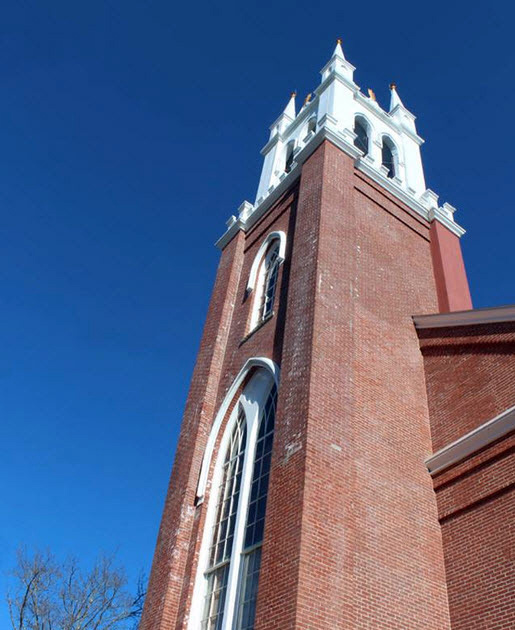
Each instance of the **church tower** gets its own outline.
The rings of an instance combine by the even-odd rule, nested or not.
[[[270,138],[262,150],[263,166],[255,203],[244,201],[218,241],[221,257],[185,411],[154,558],[141,630],[335,630],[339,629],[446,630],[451,628],[442,541],[435,492],[425,462],[433,453],[423,359],[412,315],[472,309],[460,245],[463,229],[454,221],[454,208],[426,186],[415,117],[406,107],[392,83],[390,111],[381,109],[372,91],[364,95],[354,80],[354,67],[345,57],[339,42],[322,72],[320,85],[297,111],[295,93],[270,129]]]

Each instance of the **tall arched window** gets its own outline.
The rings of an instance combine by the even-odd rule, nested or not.
[[[234,532],[238,507],[242,473],[246,447],[247,435],[247,428],[244,410],[240,405],[238,411],[238,417],[233,429],[224,459],[221,482],[218,491],[216,514],[209,551],[209,561],[207,570],[205,574],[207,583],[202,622],[202,630],[221,628],[226,597],[227,585],[234,538]]]
[[[313,116],[313,117],[309,119],[308,124],[307,133],[309,134],[316,131],[317,121],[316,116]]]
[[[258,435],[255,452],[252,478],[242,550],[242,559],[241,582],[239,586],[238,609],[235,629],[240,630],[253,630],[257,597],[259,575],[261,563],[261,556],[268,492],[274,430],[277,390],[274,384],[261,414]]]
[[[397,174],[397,169],[396,160],[397,150],[393,142],[387,137],[383,137],[382,146],[382,164],[387,170],[387,178],[394,178]]]
[[[247,287],[247,293],[253,292],[253,299],[250,318],[250,331],[267,319],[272,316],[276,294],[280,266],[284,260],[286,235],[282,232],[271,232],[260,247],[252,266]]]
[[[253,630],[257,599],[260,567],[274,431],[277,387],[271,374],[263,369],[257,369],[244,390],[233,414],[234,420],[228,424],[215,472],[218,481],[214,487],[206,521],[207,565],[203,569],[203,610],[200,626],[201,630],[219,630],[223,627],[235,630]],[[191,619],[189,628],[198,628],[198,621]]]
[[[355,117],[354,130],[356,137],[354,141],[354,145],[363,152],[365,156],[369,153],[369,140],[368,125],[364,118],[360,117]]]

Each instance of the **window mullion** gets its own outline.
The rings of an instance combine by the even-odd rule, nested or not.
[[[222,626],[221,630],[231,630],[233,626],[238,592],[238,585],[248,507],[252,478],[258,427],[259,424],[256,411],[253,410],[252,418],[246,409],[247,421],[247,440],[246,455],[244,461],[240,489],[239,504],[234,533],[234,538],[230,562],[224,613]]]

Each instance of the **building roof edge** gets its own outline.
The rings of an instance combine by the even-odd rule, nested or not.
[[[446,313],[416,315],[412,317],[415,325],[416,329],[424,329],[450,327],[490,324],[506,322],[515,322],[515,304],[502,306],[482,308],[463,311],[457,311]]]

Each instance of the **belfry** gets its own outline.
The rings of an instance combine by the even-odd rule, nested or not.
[[[416,121],[392,84],[389,112],[380,107],[371,89],[367,97],[354,81],[354,66],[345,58],[340,41],[321,73],[321,83],[297,112],[295,93],[270,129],[255,202],[244,201],[218,241],[221,257],[186,406],[154,557],[141,630],[462,630],[515,627],[514,569],[515,475],[515,306],[473,310],[460,245],[463,228],[455,222],[455,208],[426,186]]]

